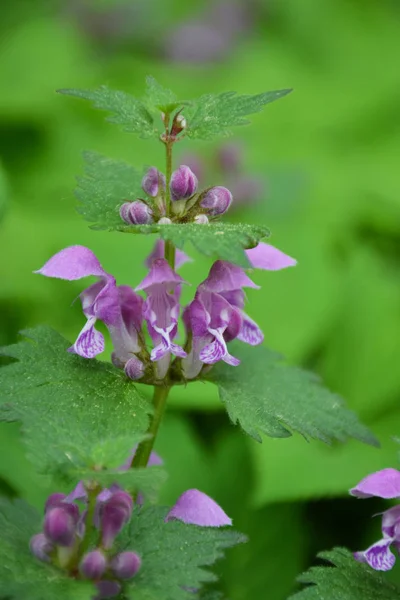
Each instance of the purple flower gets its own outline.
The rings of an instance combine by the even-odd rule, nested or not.
[[[123,527],[130,519],[133,507],[133,501],[131,497],[127,492],[121,491],[116,491],[115,493],[111,493],[107,499],[100,505],[100,511],[99,518],[102,537],[102,543],[105,549],[109,549],[112,545],[116,536],[117,536]]]
[[[105,571],[107,567],[107,560],[105,556],[101,550],[95,550],[86,554],[82,559],[79,566],[79,569],[83,576],[88,579],[97,580],[101,578]]]
[[[167,521],[174,520],[180,520],[187,524],[192,524],[200,526],[213,527],[218,527],[231,525],[232,521],[215,501],[202,492],[196,489],[190,489],[183,493],[178,499],[176,503],[169,512],[165,520]]]
[[[112,560],[110,566],[111,570],[115,576],[119,579],[130,579],[137,573],[140,568],[141,564],[141,558],[134,552],[128,551],[116,555]]]
[[[190,198],[196,192],[198,183],[197,177],[195,175],[188,166],[182,165],[172,173],[170,185],[171,196],[173,201],[184,200]]]
[[[154,259],[151,265],[149,274],[145,278],[136,288],[137,291],[144,290],[147,296],[144,307],[144,316],[147,322],[150,335],[156,345],[151,352],[151,361],[158,361],[170,354],[181,357],[186,357],[186,352],[172,341],[177,333],[177,325],[180,308],[179,302],[180,288],[184,280],[172,270],[165,258]]]
[[[127,202],[122,205],[120,209],[120,216],[127,224],[142,225],[149,224],[153,222],[153,211],[148,205],[138,199],[137,201],[131,202]]]
[[[62,546],[71,546],[74,540],[79,516],[79,510],[76,505],[67,503],[60,503],[60,505],[50,508],[46,513],[44,523],[44,533],[48,540],[49,540],[54,544]]]
[[[147,172],[144,176],[142,180],[142,187],[146,194],[153,198],[157,196],[161,190],[161,189],[165,189],[165,178],[164,174],[158,171],[156,167],[150,167]]]
[[[400,504],[383,512],[382,515],[382,530],[383,538],[368,548],[364,551],[354,553],[354,557],[360,562],[364,562],[370,565],[373,569],[384,571],[390,570],[394,565],[395,561],[395,557],[390,548],[393,544],[399,553],[400,549]],[[400,497],[400,471],[391,468],[387,468],[367,476],[356,486],[350,490],[350,494],[360,498],[381,497],[379,498],[390,499]]]
[[[150,269],[154,260],[164,258],[165,252],[165,241],[160,239],[156,241],[156,242],[151,252],[147,258],[145,262],[146,267]],[[184,264],[188,262],[192,262],[191,258],[183,252],[176,248],[175,257],[175,268],[178,269]]]
[[[200,204],[201,207],[207,209],[209,214],[212,216],[216,216],[224,214],[229,208],[232,202],[232,195],[230,191],[226,188],[221,186],[217,186],[209,189],[206,193],[202,198]]]
[[[54,546],[50,540],[46,537],[44,533],[40,533],[33,536],[30,541],[30,549],[33,555],[40,560],[46,562],[50,562],[50,553],[54,550]]]
[[[271,245],[261,242],[254,248],[246,250],[246,254],[252,266],[255,268],[266,270],[273,270],[271,271],[279,270],[296,265],[297,261]]]

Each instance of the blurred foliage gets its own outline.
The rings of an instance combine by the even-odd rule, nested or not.
[[[200,384],[175,391],[156,447],[171,474],[162,491],[163,501],[172,502],[187,487],[198,487],[216,498],[252,542],[232,551],[220,568],[226,594],[233,600],[261,597],[282,600],[294,589],[294,576],[310,564],[316,551],[346,543],[356,550],[373,541],[369,505],[350,500],[333,513],[327,497],[339,497],[371,470],[397,465],[397,447],[391,438],[400,432],[400,371],[397,366],[400,349],[400,181],[398,162],[400,150],[400,122],[398,116],[400,73],[398,67],[400,10],[392,0],[329,0],[226,2],[192,0],[90,1],[16,0],[3,9],[0,30],[0,226],[1,280],[0,295],[1,343],[15,342],[20,329],[46,322],[72,340],[84,323],[79,305],[71,306],[82,285],[42,279],[31,273],[60,248],[72,244],[86,244],[98,255],[105,269],[123,283],[137,284],[144,275],[144,261],[153,239],[90,230],[74,210],[74,177],[83,171],[82,151],[91,150],[141,167],[145,164],[163,168],[163,147],[137,139],[104,122],[102,114],[71,98],[56,96],[55,89],[68,87],[93,89],[104,84],[142,97],[147,73],[185,98],[233,90],[244,95],[293,86],[295,93],[255,117],[253,126],[239,132],[246,149],[244,172],[259,173],[267,182],[263,201],[239,207],[231,219],[265,223],[273,231],[272,243],[299,260],[298,268],[276,273],[253,273],[262,291],[250,290],[248,312],[265,330],[267,344],[293,362],[318,371],[333,391],[341,394],[382,442],[381,451],[354,442],[331,447],[299,438],[254,442],[228,423],[213,386]],[[0,425],[0,493],[19,496],[40,507],[49,485],[30,471],[15,424]],[[194,283],[204,278],[210,261],[193,252],[194,263],[183,266],[182,275]],[[178,150],[209,157],[217,147],[185,140]],[[179,43],[189,22],[192,34],[191,56]],[[228,184],[220,173],[218,184]],[[194,290],[185,290],[186,301]]]

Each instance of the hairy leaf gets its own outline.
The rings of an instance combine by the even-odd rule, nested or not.
[[[93,90],[65,89],[57,90],[62,94],[73,96],[91,101],[94,107],[111,113],[111,116],[107,117],[107,121],[120,125],[123,131],[130,133],[137,133],[139,137],[146,138],[153,136],[155,132],[152,116],[141,101],[127,93],[120,91],[110,89],[106,86],[101,86],[97,89]]]
[[[2,404],[0,408],[0,417],[4,420],[18,420],[22,422],[22,429],[31,460],[43,471],[59,468],[65,473],[74,468],[113,468],[122,455],[128,457],[136,440],[147,430],[148,414],[151,410],[149,403],[138,392],[134,385],[120,372],[112,366],[95,360],[87,360],[66,351],[70,345],[63,337],[48,327],[40,327],[23,333],[28,339],[2,350],[3,354],[18,360],[1,368]]]
[[[127,163],[107,158],[95,152],[84,152],[84,176],[77,177],[78,185],[74,193],[79,202],[78,210],[83,217],[93,224],[93,228],[110,230],[120,228],[124,223],[119,214],[119,209],[125,201],[133,201],[144,194],[141,187],[142,173]]]
[[[150,107],[154,107],[164,112],[169,112],[181,105],[175,94],[170,90],[165,88],[151,76],[146,76],[146,102]]]
[[[92,600],[95,590],[92,583],[67,578],[58,570],[36,559],[31,553],[29,547],[29,541],[32,536],[41,531],[42,516],[29,505],[21,501],[11,502],[0,498],[0,589],[1,597],[10,600],[52,600],[56,598],[62,600]]]
[[[313,567],[298,578],[299,582],[312,585],[291,596],[291,600],[394,600],[399,597],[400,589],[391,583],[379,573],[375,571],[367,565],[357,562],[348,550],[341,548],[336,548],[331,551],[323,552],[317,555],[334,566],[323,566]]]
[[[177,248],[183,248],[185,242],[191,242],[196,249],[203,254],[220,258],[248,268],[250,264],[243,249],[256,246],[260,239],[269,237],[269,230],[265,226],[242,224],[223,223],[204,225],[189,223],[187,224],[177,224],[132,226],[122,227],[121,230],[137,233],[157,233],[163,240],[170,240]]]
[[[231,420],[235,423],[239,422],[243,429],[256,440],[261,441],[260,432],[273,437],[289,437],[295,430],[307,439],[316,438],[328,443],[333,440],[345,441],[350,436],[367,443],[378,444],[369,430],[358,421],[356,415],[345,407],[341,398],[320,385],[317,376],[292,366],[286,365],[278,354],[264,347],[249,347],[236,343],[231,346],[231,353],[241,359],[241,363],[236,369],[223,363],[217,364],[210,372],[208,379],[218,385],[221,400],[225,405]]]
[[[189,598],[188,589],[198,589],[203,582],[215,580],[215,575],[203,568],[213,564],[222,557],[224,549],[246,541],[244,536],[228,528],[214,528],[186,525],[179,521],[164,522],[168,510],[162,507],[142,508],[135,508],[130,524],[121,543],[121,548],[136,551],[142,557],[142,566],[127,592],[128,597],[137,600],[185,600]]]
[[[264,106],[290,93],[291,89],[282,89],[284,90],[272,91],[254,95],[239,95],[235,92],[225,92],[217,95],[213,94],[208,94],[204,95],[190,103],[184,112],[188,124],[187,126],[186,135],[191,138],[199,138],[209,140],[222,136],[226,136],[230,134],[230,129],[234,126],[246,125],[250,122],[246,117],[251,114],[260,112]]]

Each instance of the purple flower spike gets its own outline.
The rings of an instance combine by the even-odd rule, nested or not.
[[[119,579],[123,579],[123,580],[132,578],[136,574],[140,568],[141,564],[141,559],[136,553],[127,551],[119,554],[113,558],[111,562],[110,567],[114,575]]]
[[[50,562],[50,553],[54,550],[54,546],[43,533],[39,533],[31,538],[30,543],[30,549],[33,555],[40,560],[46,562]]]
[[[133,507],[133,501],[130,495],[123,491],[117,491],[100,507],[100,520],[102,532],[102,541],[104,548],[109,549],[112,545],[115,538],[121,530],[122,528],[130,519]]]
[[[254,248],[246,250],[246,254],[252,266],[255,268],[272,271],[279,270],[296,265],[297,261],[271,245],[261,242]]]
[[[142,180],[142,187],[145,193],[154,198],[159,194],[160,190],[160,186],[165,190],[165,175],[158,171],[156,167],[150,167],[147,172],[144,176]]]
[[[177,519],[182,521],[187,524],[192,524],[200,526],[217,527],[231,525],[232,521],[215,501],[201,491],[194,489],[186,491],[180,496],[175,504],[166,517],[166,521]]]
[[[95,580],[100,579],[104,573],[107,567],[107,560],[105,556],[102,551],[98,550],[94,550],[94,551],[87,553],[82,559],[79,566],[79,569],[82,575],[88,579]]]
[[[180,347],[172,342],[177,333],[177,324],[180,310],[179,301],[180,287],[184,280],[172,270],[168,263],[164,258],[153,260],[149,273],[137,287],[136,291],[145,290],[147,297],[144,307],[144,316],[148,324],[149,332],[155,345],[151,353],[151,361],[159,361],[171,353],[176,356],[185,357],[187,353]]]
[[[121,206],[120,211],[120,216],[127,224],[142,225],[149,224],[153,222],[153,213],[152,209],[143,202],[139,200],[129,203],[125,203]]]
[[[231,192],[226,188],[221,186],[217,186],[208,190],[204,197],[202,199],[200,204],[202,208],[206,208],[211,216],[216,216],[224,214],[229,208],[233,200]]]
[[[154,260],[161,258],[164,258],[165,248],[165,244],[164,240],[157,240],[153,249],[147,258],[145,262],[145,266],[150,269]],[[184,264],[188,262],[192,262],[191,258],[183,252],[176,248],[175,259],[175,268],[178,269]]]
[[[198,181],[195,175],[187,165],[182,165],[172,173],[170,187],[172,200],[174,201],[187,199],[194,195],[197,189]]]
[[[121,586],[118,582],[109,580],[105,580],[97,583],[96,585],[98,592],[94,600],[103,600],[117,596],[121,590]]]
[[[65,504],[50,509],[46,514],[44,522],[44,532],[47,538],[56,545],[65,546],[71,546],[74,540],[76,527],[79,517],[79,509],[75,504]]]
[[[350,494],[359,498],[367,498],[376,496],[381,498],[388,499],[396,498],[400,497],[400,471],[392,468],[388,468],[371,474],[366,477],[356,486],[350,490]]]

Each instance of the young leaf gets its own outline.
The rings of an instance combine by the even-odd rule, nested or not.
[[[141,186],[142,174],[130,165],[122,161],[113,160],[94,152],[85,152],[83,156],[85,175],[77,178],[78,186],[74,192],[79,202],[78,211],[85,219],[93,224],[93,228],[110,230],[117,229],[122,226],[123,222],[119,214],[119,209],[125,201],[133,201],[143,194]]]
[[[298,578],[299,583],[312,584],[290,597],[290,600],[377,600],[394,600],[399,597],[400,589],[391,583],[379,573],[375,571],[367,565],[357,562],[349,551],[343,548],[336,548],[331,551],[321,553],[317,555],[334,566],[325,566],[313,567]]]
[[[60,571],[36,559],[30,552],[29,543],[31,537],[41,531],[42,517],[37,511],[27,504],[21,501],[11,502],[0,498],[0,596],[9,600],[81,600],[92,600],[95,590],[92,583],[65,577]]]
[[[155,108],[164,112],[170,112],[183,104],[179,102],[176,95],[170,90],[163,87],[151,76],[146,76],[146,102],[150,107]]]
[[[220,397],[225,406],[233,423],[239,423],[246,432],[257,440],[261,442],[260,432],[273,437],[289,437],[294,430],[303,435],[306,439],[313,438],[329,443],[333,440],[345,441],[349,436],[373,445],[378,443],[368,429],[359,422],[355,414],[344,407],[342,399],[320,385],[317,376],[292,366],[286,365],[278,354],[264,347],[248,347],[238,344],[233,344],[229,352],[241,359],[241,363],[236,369],[221,362],[213,368],[207,378],[218,386]]]
[[[192,223],[185,224],[160,224],[126,227],[121,227],[120,230],[136,233],[157,233],[162,239],[171,241],[177,248],[183,248],[185,242],[191,242],[196,249],[204,255],[217,257],[244,267],[249,267],[250,264],[245,253],[244,249],[256,246],[260,239],[269,237],[269,230],[265,226],[244,224],[223,223],[204,225]]]
[[[164,522],[168,510],[162,507],[140,508],[135,509],[129,525],[121,542],[121,550],[131,550],[137,552],[142,560],[142,566],[125,593],[133,600],[188,600],[188,589],[198,589],[203,582],[215,580],[215,575],[203,568],[213,564],[222,557],[224,549],[246,541],[246,537],[228,528],[216,528],[187,525],[179,521]]]
[[[147,428],[150,405],[138,392],[134,385],[121,373],[110,365],[94,360],[87,360],[68,352],[69,342],[48,327],[40,327],[23,333],[29,339],[4,349],[2,353],[18,360],[1,368],[2,405],[0,405],[0,419],[22,421],[24,440],[29,450],[29,457],[41,471],[61,470],[75,480],[74,468],[113,468],[123,454],[128,457],[136,440],[142,436]],[[100,446],[108,446],[107,455],[102,463]],[[111,451],[115,445],[116,456]]]
[[[101,86],[97,89],[93,90],[65,89],[58,90],[59,93],[67,95],[73,96],[91,101],[94,107],[111,113],[111,116],[107,117],[107,121],[120,125],[123,131],[130,133],[136,133],[142,138],[148,138],[153,136],[155,132],[152,116],[145,106],[141,101],[127,93],[120,91],[110,89],[106,86]]]
[[[191,138],[199,138],[209,140],[222,136],[227,136],[231,133],[230,130],[233,126],[245,125],[249,123],[247,116],[261,111],[265,105],[270,103],[283,97],[293,90],[288,89],[273,91],[263,93],[255,95],[239,95],[235,92],[225,92],[217,95],[213,94],[208,94],[204,95],[190,103],[184,112],[187,123],[186,135]]]

